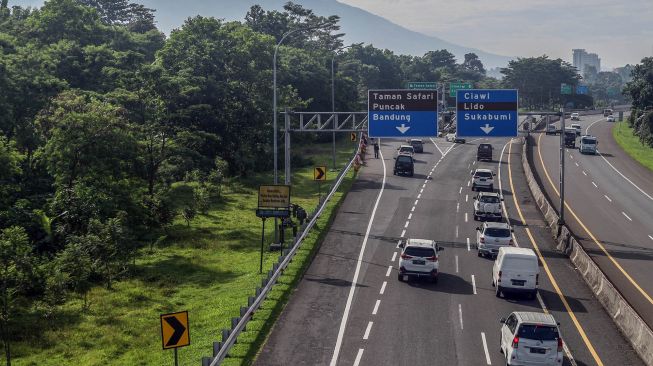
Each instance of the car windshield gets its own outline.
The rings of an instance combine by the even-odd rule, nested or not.
[[[474,176],[477,177],[487,178],[488,177],[492,177],[492,173],[490,172],[477,171]]]
[[[406,164],[411,162],[412,161],[411,157],[403,155],[401,155],[397,157],[397,162],[400,163],[406,163]]]
[[[582,143],[588,145],[592,145],[596,144],[596,140],[592,139],[583,138],[582,141]]]
[[[405,251],[405,254],[416,257],[430,257],[435,256],[435,251],[431,248],[418,247],[414,247],[408,246]]]
[[[500,202],[498,197],[490,196],[484,196],[480,198],[480,202],[487,203],[498,203]]]
[[[531,324],[522,324],[519,328],[517,335],[521,338],[544,341],[548,341],[557,340],[559,336],[558,332],[557,327],[543,325]]]
[[[485,231],[485,235],[493,237],[510,237],[511,233],[509,229],[501,228],[487,228]]]

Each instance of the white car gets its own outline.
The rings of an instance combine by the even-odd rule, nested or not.
[[[609,122],[615,122],[615,117],[612,115],[610,115],[606,117],[606,121]]]
[[[482,188],[487,189],[491,191],[493,190],[493,178],[496,174],[491,171],[492,170],[486,169],[476,169],[472,176],[472,191]]]
[[[500,247],[496,260],[494,263],[492,273],[492,286],[495,287],[495,293],[497,297],[511,293],[526,293],[531,300],[536,296],[539,284],[539,265],[537,256],[533,250],[528,248],[508,247]]]
[[[506,365],[515,366],[537,365],[546,366],[558,366],[563,364],[563,341],[555,318],[550,314],[531,312],[513,312],[506,318],[501,318],[500,343],[500,351],[505,355]]]
[[[481,192],[476,196],[474,198],[474,205],[473,203],[474,210],[473,214],[474,216],[474,220],[487,219],[485,220],[493,219],[501,222],[502,216],[502,207],[501,202],[503,200],[498,193],[486,192]]]
[[[507,223],[484,222],[482,225],[476,228],[477,234],[477,246],[478,256],[483,257],[487,255],[494,256],[498,254],[500,248],[506,246],[514,246],[514,242],[512,236],[512,231],[513,231]]]
[[[463,138],[458,138],[455,133],[450,133],[445,136],[445,140],[448,142],[461,143],[465,144],[464,143],[467,141]]]
[[[571,114],[571,120],[574,121],[574,120],[578,121],[580,120],[580,116],[578,112],[574,112],[572,113]]]
[[[409,145],[401,145],[397,150],[397,156],[400,154],[406,154],[411,156],[412,158],[414,154],[414,150],[413,146]]]
[[[582,128],[580,124],[571,124],[571,126],[570,127],[574,129],[576,133],[576,136],[580,136],[582,132]]]
[[[435,241],[426,239],[408,239],[398,245],[402,249],[399,261],[399,267],[398,280],[401,281],[407,280],[411,277],[423,277],[428,278],[434,282],[437,282],[439,267],[439,256],[438,252],[442,250]]]

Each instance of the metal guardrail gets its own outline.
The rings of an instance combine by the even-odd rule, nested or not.
[[[213,357],[202,357],[202,366],[218,366],[227,357],[229,352],[235,343],[238,337],[254,314],[259,308],[283,272],[287,267],[296,253],[305,238],[313,227],[325,208],[329,201],[338,189],[344,178],[354,164],[359,153],[359,149],[357,149],[349,163],[339,174],[335,182],[328,195],[321,200],[318,206],[311,214],[311,219],[305,226],[300,235],[296,237],[292,247],[288,253],[282,253],[279,257],[278,262],[274,264],[272,270],[269,270],[266,278],[262,280],[261,287],[256,288],[256,297],[249,297],[247,307],[241,307],[240,317],[231,318],[231,330],[222,329],[222,342],[214,342],[213,347]]]

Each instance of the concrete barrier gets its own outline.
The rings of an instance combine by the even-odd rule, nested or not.
[[[529,188],[546,220],[556,240],[556,248],[563,253],[567,254],[606,311],[646,365],[653,366],[653,331],[634,310],[577,241],[572,232],[564,225],[558,228],[559,216],[543,193],[541,188],[535,179],[528,160],[527,150],[528,140],[525,140],[522,151],[522,162]]]

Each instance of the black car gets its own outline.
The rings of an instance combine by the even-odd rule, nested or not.
[[[476,156],[477,161],[483,160],[487,160],[492,161],[493,159],[493,148],[491,144],[486,143],[482,143],[478,145],[477,154],[477,158]]]
[[[414,161],[412,156],[405,154],[401,154],[396,157],[393,173],[394,175],[405,174],[410,176],[414,176]]]
[[[413,148],[415,153],[423,153],[423,143],[421,139],[411,139],[410,142],[410,144]]]

